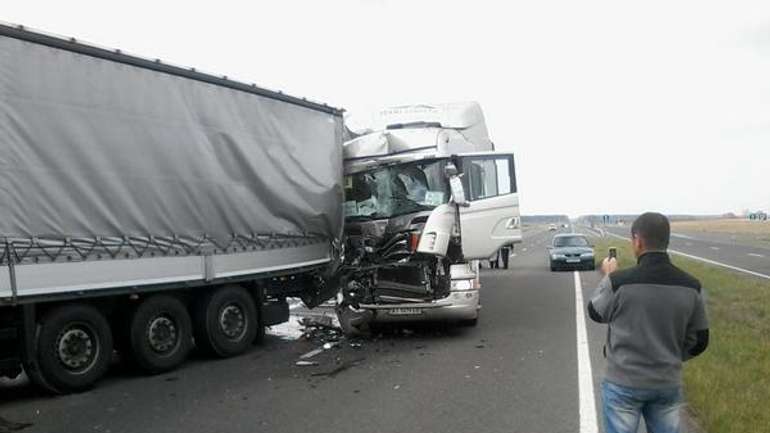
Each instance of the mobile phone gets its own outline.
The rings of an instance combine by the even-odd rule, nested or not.
[[[611,260],[613,258],[617,259],[617,251],[616,247],[610,247],[608,256]]]

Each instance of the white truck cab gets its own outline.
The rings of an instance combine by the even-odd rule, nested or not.
[[[494,152],[494,145],[489,138],[480,106],[476,102],[408,106],[384,109],[378,113],[369,132],[344,143],[346,246],[343,262],[338,312],[344,329],[355,332],[365,323],[412,320],[455,320],[471,324],[476,323],[480,307],[479,296],[478,260],[488,258],[501,248],[521,241],[520,217],[513,154]]]

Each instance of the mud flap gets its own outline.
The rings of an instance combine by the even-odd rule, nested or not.
[[[289,320],[290,313],[289,310],[289,306],[285,299],[275,299],[271,300],[264,300],[261,304],[260,317],[262,326],[271,326],[283,323]]]

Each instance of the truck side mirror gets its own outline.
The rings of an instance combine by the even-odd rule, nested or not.
[[[465,194],[464,188],[461,181],[459,177],[455,175],[449,178],[450,187],[452,195],[452,201],[459,206],[466,207],[470,206],[470,204],[467,200]]]

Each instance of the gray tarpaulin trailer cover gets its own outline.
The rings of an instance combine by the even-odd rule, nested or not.
[[[330,246],[342,236],[342,118],[339,110],[220,78],[10,27],[0,26],[0,236],[3,240],[0,297],[71,290],[235,275],[329,261]]]

